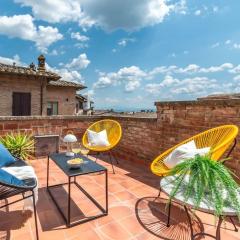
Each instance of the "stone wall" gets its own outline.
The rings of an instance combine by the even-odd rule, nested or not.
[[[76,92],[76,88],[70,87],[65,87],[47,86],[47,80],[28,76],[27,78],[23,76],[11,75],[0,75],[0,116],[12,116],[12,98],[13,92],[31,93],[31,116],[37,116],[41,115],[41,90],[42,92],[42,115],[45,116],[47,115],[47,101],[53,101],[58,102],[59,111],[59,115],[75,115],[76,100],[75,98]],[[42,83],[44,85],[41,87]]]
[[[47,95],[46,100],[46,102],[50,101],[54,102],[58,102],[58,114],[61,115],[75,115],[76,103],[76,99],[75,97],[76,93],[76,89],[71,87],[61,87],[51,86],[47,86],[46,95]]]
[[[61,138],[71,129],[80,141],[84,132],[91,123],[104,118],[108,118],[115,119],[120,122],[123,130],[123,135],[119,145],[118,145],[114,151],[115,155],[124,161],[127,160],[147,165],[160,153],[159,149],[162,141],[161,134],[157,126],[157,118],[146,118],[124,117],[84,116],[63,116],[41,117],[33,117],[0,117],[0,135],[4,135],[10,131],[16,132],[19,131],[35,135],[59,134]],[[61,144],[63,146],[62,141]]]
[[[171,147],[185,139],[198,133],[214,127],[226,124],[235,124],[240,127],[240,100],[226,100],[208,101],[167,102],[162,102],[156,103],[157,111],[157,118],[144,117],[104,116],[65,116],[43,117],[31,116],[33,117],[0,117],[0,135],[3,135],[10,131],[23,131],[34,135],[57,134],[62,137],[66,134],[68,130],[72,130],[80,140],[84,132],[89,125],[94,122],[101,119],[106,118],[116,119],[122,126],[123,132],[123,136],[121,141],[114,151],[115,155],[122,161],[132,161],[149,166],[153,159],[165,150]],[[227,163],[240,177],[240,149],[238,144],[232,155],[233,159]]]
[[[5,75],[7,76],[1,76],[0,81],[0,115],[3,116],[11,116],[12,114],[12,96],[13,92],[27,92],[31,93],[31,114],[34,115],[40,115],[40,107],[41,103],[40,98],[41,86],[41,82],[33,77],[23,78],[19,76],[9,76]]]
[[[163,136],[163,140],[161,146],[161,150],[166,149],[184,140],[185,139],[205,130],[222,125],[229,124],[234,124],[240,127],[240,100],[206,100],[202,101],[193,101],[171,102],[159,102],[155,103],[157,109],[158,127],[160,128],[161,136]],[[231,155],[233,159],[226,164],[230,167],[240,176],[240,152],[239,143],[238,143],[232,155]]]

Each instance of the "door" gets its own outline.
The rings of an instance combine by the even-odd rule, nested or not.
[[[15,116],[30,116],[31,114],[31,93],[13,92],[12,110],[12,115]]]

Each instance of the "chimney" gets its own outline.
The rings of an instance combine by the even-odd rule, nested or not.
[[[45,59],[44,55],[40,55],[38,58],[38,71],[45,71]]]
[[[36,68],[34,63],[32,62],[29,66],[30,69],[34,71],[36,71]]]

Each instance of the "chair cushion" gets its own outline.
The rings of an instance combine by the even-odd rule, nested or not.
[[[196,147],[194,140],[191,141],[178,147],[171,152],[163,161],[165,165],[169,168],[173,168],[174,167],[178,164],[188,159],[193,158],[198,154],[202,156],[207,154],[210,150],[210,147],[209,147],[198,149]]]
[[[6,184],[9,184],[17,186],[23,186],[25,185],[24,182],[16,177],[0,168],[0,182],[2,182]]]
[[[108,140],[107,132],[108,131],[104,130],[100,132],[95,132],[91,130],[87,130],[87,133],[89,146],[99,146],[103,147],[106,146],[110,146],[110,144]]]
[[[15,162],[16,161],[14,157],[11,154],[5,147],[6,146],[2,146],[4,145],[0,143],[0,168],[6,166],[7,166]]]

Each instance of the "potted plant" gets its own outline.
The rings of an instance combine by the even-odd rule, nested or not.
[[[214,209],[214,214],[218,217],[222,215],[224,207],[231,206],[235,210],[240,220],[240,200],[239,195],[240,195],[238,183],[233,179],[232,174],[233,174],[223,163],[226,159],[222,161],[212,161],[209,155],[201,156],[197,154],[194,158],[186,160],[183,162],[177,165],[172,169],[171,168],[170,174],[175,176],[173,181],[173,187],[170,194],[170,200],[173,199],[180,189],[184,191],[183,192],[184,200],[187,201],[191,198],[195,208],[199,207],[201,202],[207,197],[211,203]]]
[[[33,154],[34,150],[34,141],[31,135],[23,134],[19,132],[17,133],[12,133],[8,134],[3,137],[0,137],[0,141],[9,151],[12,155],[23,160],[27,160],[31,158]]]

